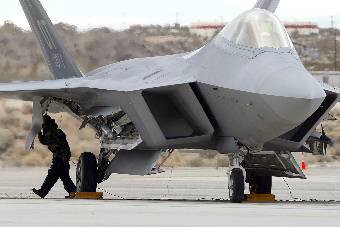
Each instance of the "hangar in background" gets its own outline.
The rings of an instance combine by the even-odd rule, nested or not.
[[[190,27],[191,32],[208,38],[212,37],[215,33],[223,28],[229,22],[200,22],[198,23],[193,23]],[[285,25],[287,31],[290,35],[294,33],[297,33],[301,35],[308,35],[319,34],[320,30],[320,28],[318,24],[310,22],[286,22]]]

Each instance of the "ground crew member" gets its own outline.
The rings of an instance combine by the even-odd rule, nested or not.
[[[72,192],[76,192],[76,187],[70,177],[69,173],[70,167],[69,163],[71,155],[69,144],[68,144],[65,133],[60,129],[58,129],[58,126],[55,121],[49,115],[44,115],[43,119],[43,123],[42,130],[39,134],[39,139],[42,144],[48,146],[48,149],[53,153],[53,157],[52,164],[48,172],[48,174],[43,184],[39,190],[34,188],[33,192],[41,198],[45,198],[55,184],[60,177],[64,185],[65,190],[70,194]]]

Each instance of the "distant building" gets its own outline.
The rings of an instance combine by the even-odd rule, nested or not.
[[[190,31],[195,34],[210,38],[211,37],[218,31],[222,29],[227,23],[217,23],[211,22],[213,23],[200,23],[192,24],[190,27]],[[317,24],[306,22],[302,22],[300,23],[285,23],[285,26],[289,34],[292,34],[296,32],[301,35],[304,35],[319,34],[320,30],[319,26]]]
[[[191,25],[190,30],[192,33],[205,37],[209,38],[213,36],[214,36],[215,33],[223,28],[226,25],[223,23],[199,23]]]
[[[308,23],[302,22],[300,23],[285,23],[285,26],[289,34],[297,33],[301,35],[306,35],[319,34],[320,30],[320,28],[317,24],[313,23]]]

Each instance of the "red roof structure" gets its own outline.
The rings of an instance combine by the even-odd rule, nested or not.
[[[294,24],[292,23],[286,23],[285,26],[288,29],[320,29],[318,25],[309,23],[310,24],[306,23],[305,24],[303,23],[299,24],[299,23]]]
[[[320,29],[318,25],[317,24],[307,23],[286,23],[285,26],[286,28],[293,29]],[[191,26],[192,29],[220,29],[224,27],[226,25],[221,23],[222,24],[199,24]]]

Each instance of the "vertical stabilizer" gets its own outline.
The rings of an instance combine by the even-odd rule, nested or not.
[[[280,0],[258,0],[255,6],[254,7],[254,8],[258,8],[265,9],[274,13],[276,10],[280,2]]]
[[[30,24],[32,30],[35,34],[41,47],[44,57],[55,79],[59,79],[79,77],[83,77],[83,75],[75,63],[69,52],[68,52],[63,43],[55,28],[39,0],[19,0],[22,6],[28,20]]]

